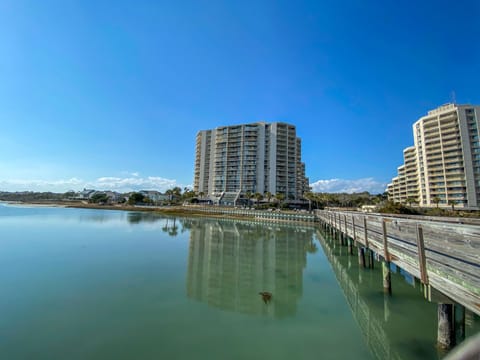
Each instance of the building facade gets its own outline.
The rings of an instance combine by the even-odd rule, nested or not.
[[[260,122],[256,123],[218,127],[216,129],[199,131],[196,140],[196,149],[194,183],[194,191],[208,196],[212,198],[228,198],[233,202],[247,193],[259,193],[263,195],[268,192],[274,195],[283,194],[286,199],[301,199],[304,192],[308,190],[308,180],[305,176],[305,165],[301,160],[301,141],[296,135],[296,126],[284,123],[268,123]]]
[[[402,203],[414,203],[427,207],[446,207],[450,206],[473,210],[480,209],[480,159],[479,122],[480,106],[447,104],[429,112],[413,124],[414,146],[404,149],[404,164],[398,168],[398,174],[388,186],[389,199]]]

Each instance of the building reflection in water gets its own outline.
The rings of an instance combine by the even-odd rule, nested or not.
[[[383,294],[381,265],[375,264],[374,269],[364,269],[359,266],[357,255],[350,255],[347,247],[340,244],[338,240],[326,233],[318,230],[316,235],[348,303],[353,315],[363,334],[368,346],[375,359],[406,359],[410,360],[419,359],[437,359],[445,355],[437,350],[436,344],[437,324],[437,303],[430,303],[423,298],[422,290],[417,281],[398,267],[392,274],[393,291],[391,296]],[[466,310],[467,323],[464,331],[468,337],[478,332],[477,316]]]
[[[303,271],[306,265],[306,254],[313,242],[313,228],[302,228],[223,220],[190,220],[189,224],[184,226],[190,227],[190,238],[187,283],[187,295],[191,298],[204,302],[211,306],[226,310],[255,315],[265,315],[277,318],[295,315],[298,302],[302,295]],[[273,293],[272,301],[266,305],[259,294],[262,290]]]

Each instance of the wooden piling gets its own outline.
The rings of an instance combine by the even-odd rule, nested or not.
[[[361,268],[365,268],[365,252],[363,247],[358,247],[358,257],[359,265]]]
[[[386,226],[386,220],[382,219],[383,240],[384,260],[382,263],[383,285],[384,293],[389,294],[393,293],[392,292],[391,283],[391,276],[390,261],[388,251],[388,240]]]
[[[454,345],[453,319],[453,304],[439,303],[438,306],[438,321],[437,340],[437,344],[439,348],[443,350],[447,350],[451,349]]]
[[[383,243],[384,257],[385,261],[389,262],[390,260],[389,254],[388,251],[388,241],[386,225],[386,219],[382,219],[382,225],[383,239]]]
[[[418,252],[419,263],[420,279],[422,283],[428,285],[428,275],[426,267],[426,260],[424,243],[423,232],[422,226],[419,224],[417,224],[416,230],[416,236]]]
[[[368,236],[367,227],[367,220],[365,215],[363,219],[364,231],[364,244],[367,249],[369,246]]]
[[[357,246],[356,230],[355,223],[355,219],[353,215],[352,214],[352,219],[353,237],[354,245]]]
[[[374,267],[374,252],[370,249],[366,249],[366,255],[365,253],[366,261],[366,266],[371,269],[375,268]]]

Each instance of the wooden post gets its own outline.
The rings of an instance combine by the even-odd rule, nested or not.
[[[357,246],[356,232],[355,221],[354,215],[352,215],[352,219],[353,237],[354,245]]]
[[[364,227],[364,236],[365,242],[364,244],[367,249],[369,246],[368,238],[367,227],[367,220],[365,215],[363,219]]]
[[[350,256],[351,255],[353,255],[353,240],[351,238],[347,238],[348,244],[348,248]]]
[[[338,234],[339,236],[338,231],[337,218],[337,214],[335,213],[334,212],[335,226],[335,239],[338,239]]]
[[[382,219],[382,224],[383,236],[384,258],[386,262],[390,261],[388,250],[388,241],[386,225],[386,219]]]
[[[366,255],[366,267],[373,269],[374,267],[374,254],[372,250],[370,249],[366,249],[365,252],[366,252],[365,257]]]
[[[361,268],[365,268],[365,259],[364,248],[362,247],[358,247],[358,257],[359,265]]]
[[[342,215],[338,214],[338,224],[339,240],[341,245],[343,245],[343,241],[342,226],[342,221],[341,216]]]
[[[438,303],[438,320],[437,343],[438,347],[443,350],[447,350],[451,349],[454,345],[453,330],[453,304]]]
[[[382,219],[383,240],[384,254],[384,260],[382,263],[383,285],[384,293],[391,294],[392,291],[391,286],[391,274],[389,258],[388,249],[388,240],[386,226],[386,220]]]
[[[340,238],[339,238],[341,246],[345,245],[344,239],[345,241],[344,235],[342,229],[342,217],[339,213],[338,217],[339,219],[339,225],[338,223],[339,228],[339,232]]]
[[[348,236],[348,232],[347,221],[347,217],[348,216],[344,215],[344,224],[345,236],[349,237]]]
[[[428,285],[428,275],[426,267],[426,261],[424,244],[423,231],[421,224],[417,224],[416,232],[417,238],[418,255],[419,261],[420,279],[422,283],[423,284]]]

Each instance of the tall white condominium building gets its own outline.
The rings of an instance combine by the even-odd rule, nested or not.
[[[194,191],[224,203],[233,203],[248,193],[259,193],[263,195],[269,191],[272,195],[283,194],[286,200],[292,200],[301,199],[304,192],[308,190],[308,180],[305,176],[305,164],[301,162],[301,140],[297,138],[295,126],[284,123],[269,123],[260,122],[256,123],[219,127],[215,129],[198,131],[196,140],[196,150],[194,184]]]
[[[413,124],[414,146],[404,149],[404,164],[398,168],[398,174],[388,186],[389,199],[397,202],[415,204],[427,207],[447,207],[452,205],[457,208],[472,209],[480,209],[480,159],[479,124],[480,106],[447,104],[429,112]]]

